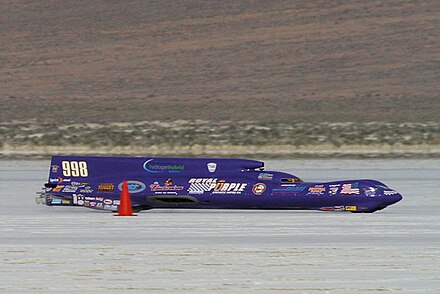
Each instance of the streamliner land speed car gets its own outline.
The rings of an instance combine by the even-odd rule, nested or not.
[[[240,159],[198,158],[158,158],[122,157],[62,156],[52,156],[48,181],[37,197],[37,202],[50,206],[77,206],[101,210],[118,211],[123,181],[126,181],[131,200],[132,210],[138,211],[156,208],[215,209],[263,209],[368,212],[378,211],[401,200],[403,196],[379,181],[367,179],[338,181],[318,183],[314,182],[305,182],[296,176],[288,173],[276,171],[265,171],[263,162],[254,160]]]

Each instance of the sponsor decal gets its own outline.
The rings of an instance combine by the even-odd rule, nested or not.
[[[90,202],[88,201],[84,201],[84,205],[85,207],[89,207],[90,206]]]
[[[365,189],[364,190],[364,194],[369,197],[375,197],[376,195],[376,188],[370,187]]]
[[[157,181],[150,185],[150,187],[151,191],[156,192],[160,192],[179,191],[184,189],[184,187],[182,186],[174,185],[172,179],[167,179],[164,185],[160,185]]]
[[[86,186],[86,187],[83,188],[85,189],[80,189],[79,191],[80,193],[84,193],[88,194],[93,193],[93,188],[92,190],[90,186]]]
[[[63,190],[62,191],[62,192],[69,193],[75,193],[78,189],[78,187],[67,185],[69,186],[65,186]]]
[[[273,174],[267,173],[260,173],[258,176],[258,180],[272,180],[273,178]]]
[[[49,183],[59,183],[61,178],[50,178],[49,181]]]
[[[66,186],[62,185],[57,185],[54,189],[53,187],[53,192],[59,192]]]
[[[113,204],[113,200],[109,199],[106,199],[102,202],[105,204],[109,205]]]
[[[339,189],[339,187],[329,187],[329,194],[332,195],[336,195]]]
[[[59,168],[59,166],[57,165],[52,165],[51,168],[51,172],[53,173],[57,173]]]
[[[90,202],[90,207],[96,207],[96,204],[98,203],[91,201]]]
[[[212,162],[210,163],[208,163],[207,166],[209,172],[214,173],[216,171],[217,165],[216,163]]]
[[[85,182],[77,182],[73,181],[72,183],[71,181],[71,186],[84,187],[89,183]]]
[[[113,192],[114,190],[114,185],[111,183],[100,183],[98,186],[98,192]]]
[[[62,200],[60,199],[52,199],[51,202],[51,204],[61,204],[62,202]]]
[[[266,185],[263,183],[258,183],[253,186],[252,191],[255,195],[260,195],[264,193],[266,189]]]
[[[114,205],[105,205],[104,204],[103,209],[108,210],[117,210],[118,208],[118,206]]]
[[[85,199],[84,195],[80,194],[72,194],[73,198],[73,204],[82,205],[80,206],[84,205],[84,199]]]
[[[191,178],[188,183],[190,184],[190,185],[187,191],[192,194],[202,194],[209,191],[212,184],[216,184],[217,183],[217,179],[211,178]]]
[[[113,200],[113,204],[116,205],[120,205],[120,200]]]
[[[184,171],[185,167],[183,164],[179,163],[154,162],[154,158],[146,161],[143,165],[144,170],[145,170],[151,173],[165,172],[176,173],[183,171]]]
[[[130,180],[126,182],[128,183],[127,184],[129,192],[130,193],[134,194],[135,193],[139,193],[145,190],[146,189],[146,185],[142,182],[134,180]],[[122,181],[118,186],[119,191],[122,191],[122,183],[123,185]]]
[[[62,204],[70,204],[71,202],[71,201],[67,199],[63,199],[62,202]]]
[[[359,188],[355,186],[357,185],[355,184],[347,183],[349,184],[343,184],[341,190],[340,194],[354,194],[358,195],[359,193]]]
[[[73,204],[78,204],[79,199],[80,200],[83,201],[84,197],[84,195],[78,194],[72,194],[73,198]]]
[[[386,190],[382,193],[384,193],[385,196],[386,194],[386,196],[398,194],[399,193],[393,190]]]
[[[49,181],[51,183],[67,183],[71,182],[71,179],[67,179],[60,177],[56,177],[58,178],[50,178]]]
[[[282,185],[282,187],[273,189],[272,192],[274,194],[285,194],[283,193],[290,194],[297,194],[303,192],[307,187],[302,185],[298,185],[292,184],[294,185]]]
[[[320,210],[325,211],[344,211],[345,209],[345,207],[343,206],[334,206],[330,207],[321,207]]]
[[[103,203],[100,202],[96,204],[96,208],[103,208]]]
[[[225,194],[223,193],[230,194],[240,194],[244,191],[247,186],[247,183],[238,183],[234,182],[230,183],[226,182],[220,182],[215,185],[216,186],[211,185],[211,188],[213,188],[212,193],[215,194]]]
[[[210,184],[215,183],[217,182],[217,178],[192,178],[187,182],[190,184]]]
[[[330,184],[329,187],[329,194],[332,195],[336,195],[338,193],[340,186],[340,184]]]
[[[213,194],[240,194],[247,188],[247,183],[235,182],[227,182],[224,180],[219,180],[216,178],[191,178],[188,182],[190,185],[187,191],[191,194],[202,194],[205,192],[210,192]]]
[[[345,210],[348,211],[356,211],[357,209],[357,207],[355,206],[345,206]]]
[[[322,195],[326,190],[324,186],[322,185],[315,185],[314,187],[310,187],[308,190],[308,194],[317,195]]]

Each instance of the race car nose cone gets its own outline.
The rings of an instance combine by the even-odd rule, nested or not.
[[[395,195],[391,195],[387,196],[385,201],[386,201],[387,206],[390,205],[394,204],[402,200],[404,198],[399,194],[393,194]]]

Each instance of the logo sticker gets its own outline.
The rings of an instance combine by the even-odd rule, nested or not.
[[[315,185],[314,187],[310,187],[308,190],[308,194],[317,195],[322,195],[326,190],[324,186],[322,185]]]
[[[338,192],[340,185],[338,184],[335,185],[335,184],[331,185],[329,187],[329,194],[332,195],[336,195]]]
[[[208,171],[212,173],[216,171],[217,165],[217,164],[212,162],[207,164]]]
[[[98,185],[98,192],[113,192],[114,190],[114,185],[111,183],[102,183]]]
[[[282,188],[276,188],[272,190],[272,193],[275,194],[298,194],[302,192],[307,188],[306,186],[292,185],[283,185]]]
[[[53,187],[53,191],[55,192],[59,192],[66,186],[62,185],[57,185],[54,189]]]
[[[364,192],[366,196],[371,197],[375,197],[376,195],[376,189],[372,187],[370,187],[365,189],[364,188]]]
[[[216,178],[191,178],[188,182],[190,185],[187,191],[191,194],[202,194],[205,192],[212,192],[212,194],[240,194],[247,188],[247,183],[233,182],[227,182],[224,180],[219,180]]]
[[[108,205],[104,204],[102,208],[105,210],[117,210],[118,208],[118,206],[114,205]]]
[[[72,186],[83,187],[84,187],[89,184],[86,182],[77,182],[73,181],[73,183],[72,181],[70,185]]]
[[[135,193],[139,193],[145,190],[146,189],[146,185],[142,182],[134,180],[130,180],[126,182],[128,183],[127,184],[129,192],[130,193],[134,194]],[[122,187],[123,183],[121,182],[118,186],[119,191],[122,191]]]
[[[335,206],[331,207],[321,207],[320,210],[325,211],[344,211],[345,209],[345,207],[343,206]]]
[[[156,163],[152,161],[154,161],[154,159],[148,159],[143,165],[144,170],[145,170],[151,173],[166,172],[174,173],[178,173],[182,171],[184,171],[185,167],[183,164],[177,163],[172,163],[160,162]]]
[[[62,192],[69,193],[75,193],[78,189],[78,187],[74,186],[70,186],[69,184],[68,186],[64,186],[66,187],[62,190]]]
[[[258,180],[272,180],[273,178],[273,174],[267,173],[260,173],[258,176]]]
[[[354,194],[358,195],[359,193],[359,188],[352,186],[355,186],[355,184],[347,183],[349,184],[343,184],[341,190],[340,194]]]
[[[52,173],[57,173],[59,168],[59,166],[57,165],[52,165],[51,168]]]
[[[85,186],[87,187],[84,187],[84,189],[80,189],[79,192],[82,193],[93,193],[93,189],[89,186]]]
[[[160,185],[159,182],[155,182],[149,186],[152,192],[158,192],[179,191],[184,189],[184,187],[182,186],[174,185],[172,179],[170,178],[166,180],[164,185]]]
[[[266,189],[266,185],[263,183],[258,183],[253,186],[252,191],[255,195],[260,195],[264,193]]]
[[[49,181],[51,183],[67,183],[71,182],[71,179],[66,179],[59,177],[57,178],[50,178]]]

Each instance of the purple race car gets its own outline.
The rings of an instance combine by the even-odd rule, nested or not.
[[[376,212],[403,199],[400,194],[379,181],[367,179],[326,182],[322,183],[304,182],[296,176],[288,173],[275,171],[264,171],[264,162],[244,159],[194,158],[162,158],[116,157],[60,156],[52,156],[49,179],[36,201],[49,206],[78,206],[102,210],[117,211],[119,203],[123,180],[127,180],[133,210],[138,211],[156,208],[255,209],[306,210],[364,212]]]

